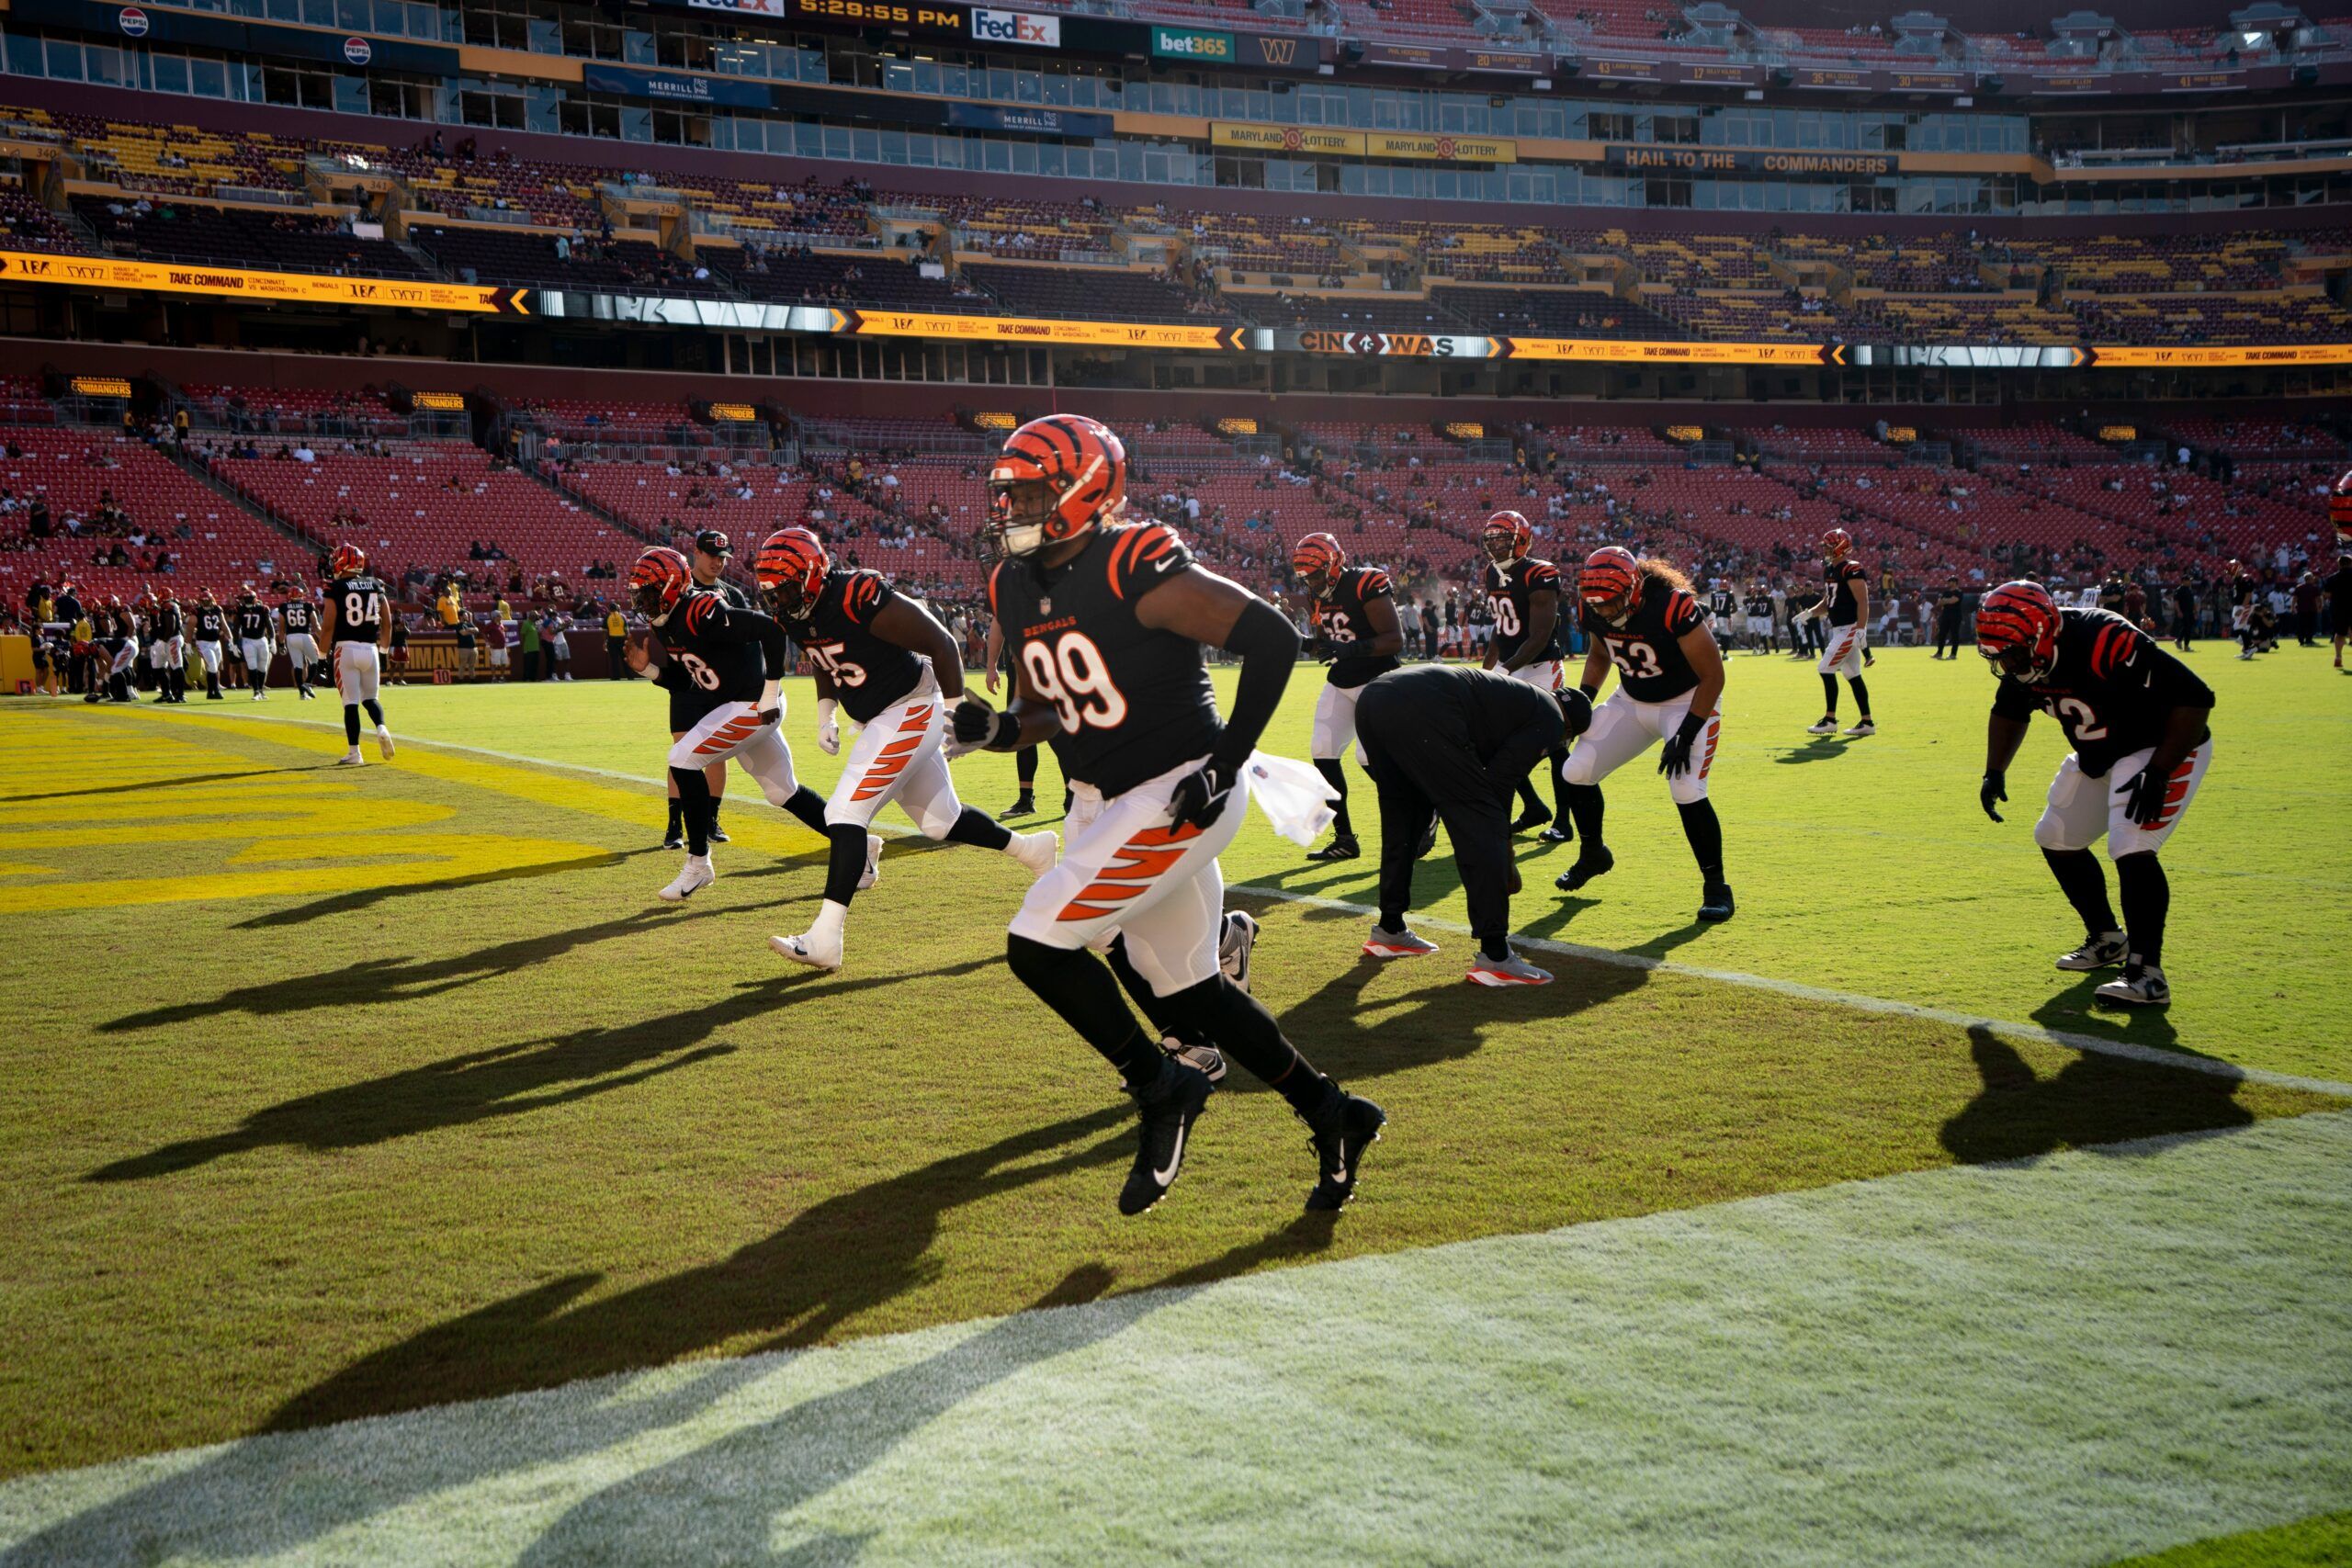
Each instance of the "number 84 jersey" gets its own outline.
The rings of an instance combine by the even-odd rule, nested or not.
[[[1640,703],[1663,703],[1694,691],[1699,678],[1681,649],[1679,638],[1703,624],[1704,617],[1693,595],[1645,572],[1640,581],[1640,598],[1623,626],[1612,626],[1588,607],[1583,612],[1583,631],[1605,644],[1627,695]]]
[[[1062,728],[1051,743],[1066,778],[1091,784],[1108,799],[1211,751],[1222,728],[1199,643],[1186,637],[1146,626],[1135,608],[1150,591],[1193,567],[1192,553],[1171,531],[1159,524],[1138,523],[1099,528],[1075,558],[1047,570],[1022,558],[1000,562],[989,579],[989,604],[1017,671],[1035,694],[1055,707]]]
[[[793,625],[811,662],[830,679],[838,701],[854,721],[863,726],[914,691],[922,679],[923,664],[919,656],[874,634],[874,620],[897,596],[881,574],[870,570],[837,569],[829,572],[805,615]]]

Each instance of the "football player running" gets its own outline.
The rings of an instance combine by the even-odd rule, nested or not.
[[[2123,964],[2123,976],[2097,987],[2098,998],[2129,1005],[2167,1005],[2170,992],[2160,964],[2170,888],[2156,854],[2192,801],[2211,757],[2209,718],[2215,696],[2205,683],[2140,629],[2107,609],[2058,606],[2042,585],[2020,580],[1984,595],[1975,619],[1978,647],[1999,682],[1990,717],[1980,804],[1996,823],[2007,774],[2037,706],[2055,717],[2074,748],[2060,765],[2033,833],[2055,878],[2086,925],[2084,943],[2055,960],[2062,971],[2088,971]],[[2115,868],[2124,914],[2120,926],[2108,901],[2105,878],[2090,848],[2103,834]]]
[[[379,580],[367,573],[366,555],[357,546],[338,545],[330,557],[331,575],[324,608],[325,640],[343,702],[347,750],[339,766],[363,765],[359,750],[360,715],[363,706],[374,726],[381,757],[389,761],[396,752],[379,698],[382,650],[390,641],[389,598]],[[295,678],[303,678],[298,663]]]
[[[1853,539],[1845,528],[1831,528],[1820,540],[1826,560],[1823,596],[1807,614],[1826,625],[1826,645],[1817,665],[1825,693],[1825,714],[1807,732],[1825,736],[1838,731],[1838,677],[1843,673],[1852,690],[1858,711],[1857,722],[1842,733],[1854,738],[1876,734],[1863,673],[1870,593],[1866,570],[1852,558]]]
[[[783,702],[780,686],[789,644],[786,630],[771,617],[729,603],[720,592],[695,584],[684,558],[673,548],[653,546],[642,552],[628,579],[633,601],[649,621],[649,633],[624,649],[629,669],[662,686],[671,695],[671,727],[679,732],[668,755],[669,774],[682,807],[688,855],[680,874],[657,895],[665,901],[679,902],[717,880],[708,854],[712,824],[707,767],[732,758],[740,761],[771,800],[821,837],[830,838],[822,796],[797,782],[780,729]]]
[[[160,600],[151,598],[149,654],[158,690],[154,701],[163,704],[185,704],[185,619],[175,591],[168,586],[163,590]]]
[[[311,682],[321,655],[315,634],[319,608],[300,588],[289,588],[279,607],[279,624],[300,700],[315,700]]]
[[[1293,574],[1307,592],[1316,628],[1315,653],[1331,663],[1326,685],[1317,700],[1310,760],[1337,794],[1332,842],[1309,854],[1310,861],[1333,862],[1355,859],[1361,852],[1347,804],[1348,788],[1341,761],[1346,750],[1356,739],[1355,707],[1365,684],[1398,666],[1404,639],[1387,572],[1374,565],[1350,565],[1338,538],[1326,531],[1302,536],[1292,553]],[[1359,765],[1364,762],[1363,748],[1357,745]]]
[[[1001,557],[989,578],[989,603],[1014,655],[1014,699],[1003,714],[967,695],[954,714],[955,754],[1050,741],[1074,794],[1060,864],[1033,886],[1007,936],[1009,967],[1117,1070],[1139,1109],[1142,1135],[1118,1205],[1130,1215],[1151,1208],[1178,1178],[1190,1129],[1213,1090],[1211,1075],[1159,1048],[1122,999],[1123,982],[1161,1026],[1221,1051],[1280,1092],[1310,1130],[1319,1171],[1306,1208],[1337,1211],[1353,1194],[1363,1156],[1386,1119],[1377,1105],[1344,1092],[1300,1055],[1268,1012],[1219,967],[1219,942],[1227,931],[1217,854],[1235,836],[1247,806],[1240,773],[1278,704],[1298,653],[1298,636],[1287,619],[1255,595],[1197,566],[1178,536],[1156,523],[1123,521],[1127,462],[1119,437],[1090,417],[1055,413],[1015,430],[990,468],[988,540]],[[1240,656],[1231,721],[1221,722],[1202,653],[1204,643]],[[1109,970],[1088,949],[1106,948]]]
[[[950,633],[913,600],[899,596],[876,570],[833,567],[820,539],[808,528],[796,527],[771,534],[759,547],[753,571],[770,612],[791,631],[813,666],[818,697],[818,744],[829,756],[841,754],[840,710],[861,728],[824,813],[831,851],[823,903],[811,928],[801,935],[771,937],[770,947],[791,961],[826,971],[842,967],[843,926],[854,894],[870,879],[882,841],[867,829],[882,807],[895,800],[927,837],[1007,853],[1036,877],[1052,869],[1058,840],[1051,830],[1014,835],[978,809],[959,803],[942,751],[948,705],[963,698],[961,659]]]
[[[1562,697],[1568,732],[1579,736],[1563,771],[1568,804],[1582,840],[1578,860],[1555,885],[1574,893],[1614,866],[1613,855],[1604,843],[1601,780],[1657,741],[1665,742],[1657,772],[1665,776],[1703,882],[1700,920],[1724,920],[1735,913],[1733,892],[1724,878],[1721,827],[1708,794],[1708,778],[1720,733],[1719,702],[1725,683],[1725,668],[1686,579],[1659,558],[1638,559],[1620,546],[1593,551],[1578,578],[1583,628],[1592,640],[1577,690]],[[1619,673],[1619,691],[1596,709],[1593,705],[1612,662]]]
[[[1531,556],[1532,528],[1521,513],[1507,510],[1492,513],[1482,529],[1481,545],[1488,558],[1483,581],[1492,612],[1492,626],[1482,666],[1553,693],[1560,689],[1559,574],[1555,563]],[[1531,776],[1517,786],[1526,807],[1510,826],[1514,834],[1540,826],[1544,842],[1566,842],[1573,837],[1567,803],[1557,770],[1567,757],[1565,744],[1546,755],[1555,795],[1554,807],[1547,809],[1534,791]]]

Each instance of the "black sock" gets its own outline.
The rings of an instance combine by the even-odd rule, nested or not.
[[[1348,787],[1340,759],[1314,759],[1314,765],[1337,794],[1338,797],[1334,804],[1333,831],[1339,837],[1353,837],[1352,825],[1347,803]]]
[[[705,810],[706,834],[716,834],[718,825],[719,808],[723,802],[723,797],[713,793]]]
[[[1864,679],[1855,676],[1849,681],[1856,700],[1858,712],[1858,722],[1869,719],[1871,712],[1869,697]]]
[[[1583,853],[1590,854],[1603,846],[1604,801],[1600,787],[1596,784],[1582,785],[1567,784],[1565,788],[1568,807],[1574,820],[1576,830],[1583,845]]]
[[[664,837],[677,837],[683,834],[682,815],[682,803],[677,796],[672,795],[668,801],[667,830]]]
[[[1015,752],[1017,784],[1020,800],[1029,800],[1033,797],[1035,781],[1038,767],[1038,748],[1033,745],[1021,748]]]
[[[867,863],[868,834],[865,826],[855,823],[836,824],[830,829],[831,847],[824,898],[846,906],[853,900]]]
[[[1562,772],[1567,754],[1567,747],[1564,744],[1555,748],[1546,753],[1547,763],[1555,802],[1555,825],[1566,829],[1570,820],[1567,795],[1567,788]]]
[[[965,806],[945,834],[946,840],[1001,852],[1011,844],[1012,833],[987,814],[971,806]]]
[[[830,837],[831,829],[825,819],[825,799],[805,784],[797,787],[795,794],[784,806],[788,814],[820,836]]]
[[[2045,859],[2063,891],[2084,922],[2087,936],[2094,941],[2120,929],[2108,899],[2104,875],[2094,854],[2088,851],[2058,851],[2044,849]]]
[[[708,849],[707,828],[710,818],[708,807],[710,799],[708,783],[700,768],[673,768],[670,774],[677,786],[681,816],[686,830],[689,852],[695,856],[707,855]]]
[[[374,699],[363,699],[362,705],[375,727],[379,728],[384,727],[384,716],[379,703]]]
[[[1507,931],[1480,936],[1482,956],[1497,963],[1508,962],[1513,956]]]
[[[1825,716],[1835,718],[1838,710],[1838,701],[1836,676],[1824,672],[1820,677],[1825,692]]]
[[[1711,800],[1703,798],[1696,802],[1678,807],[1684,831],[1704,882],[1714,885],[1723,881],[1723,852],[1720,822]]]
[[[355,749],[357,747],[360,730],[358,708],[353,705],[345,705],[344,708],[345,729],[348,745]]]
[[[1106,954],[1109,965],[1132,1000],[1143,1010],[1156,1032],[1164,1037],[1181,1032],[1175,1012],[1168,998],[1161,998],[1153,992],[1149,984],[1134,966],[1126,953],[1124,935],[1114,939]]]
[[[1130,1011],[1111,972],[1090,953],[1052,948],[1016,934],[1007,936],[1007,961],[1014,975],[1115,1068],[1131,1091],[1154,1083],[1167,1071],[1167,1060]]]
[[[2169,898],[2168,880],[2154,852],[2131,853],[2116,859],[2115,863],[2129,945],[2128,967],[2160,967]]]
[[[1296,1110],[1306,1113],[1317,1110],[1339,1092],[1335,1085],[1313,1067],[1284,1037],[1277,1022],[1263,1006],[1220,974],[1167,998],[1170,1011],[1190,1039],[1195,1032],[1279,1093]]]

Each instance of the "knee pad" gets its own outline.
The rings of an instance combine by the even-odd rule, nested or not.
[[[2064,824],[2056,812],[2047,809],[2037,820],[2033,831],[2034,840],[2038,846],[2047,851],[2064,852],[2084,847],[2064,843]]]
[[[1569,785],[1590,786],[1597,783],[1592,752],[1584,747],[1570,751],[1559,767],[1560,778]]]
[[[927,839],[935,841],[944,841],[963,814],[959,804],[958,809],[951,813],[942,813],[935,805],[913,814],[919,829]]]

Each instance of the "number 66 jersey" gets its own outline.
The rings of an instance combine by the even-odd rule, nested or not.
[[[1014,664],[1036,695],[1054,705],[1062,728],[1050,742],[1066,778],[1092,785],[1106,800],[1211,751],[1222,728],[1199,642],[1175,633],[1145,626],[1136,616],[1135,604],[1152,589],[1193,567],[1191,551],[1169,528],[1151,522],[1099,527],[1075,558],[1049,570],[1018,558],[999,562],[989,579],[989,604]]]

